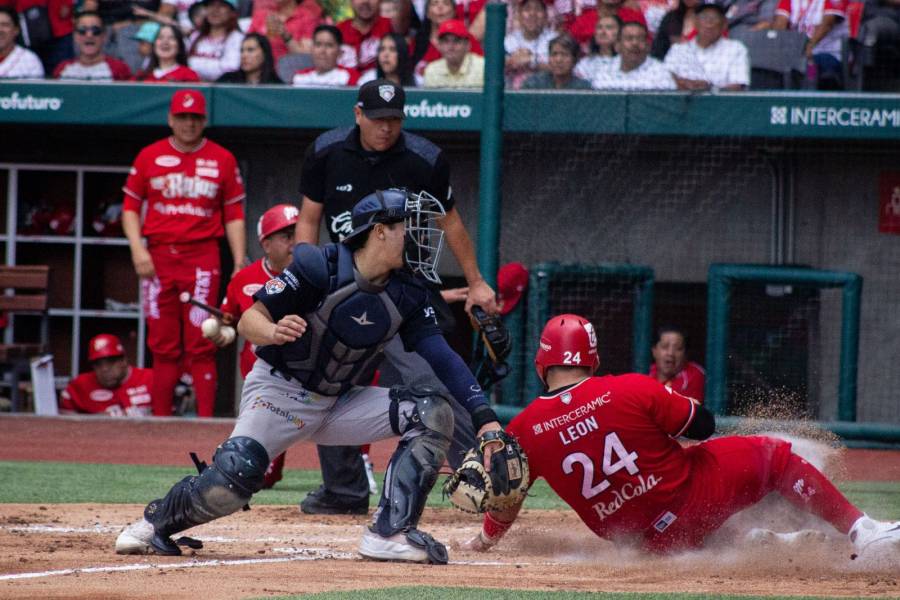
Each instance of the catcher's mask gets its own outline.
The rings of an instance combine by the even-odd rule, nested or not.
[[[426,192],[406,193],[406,235],[404,259],[408,267],[433,283],[442,283],[436,269],[443,248],[444,238],[444,231],[438,226],[438,220],[445,216],[446,212],[441,202]]]

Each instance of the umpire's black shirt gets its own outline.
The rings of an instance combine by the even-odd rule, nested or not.
[[[331,241],[337,242],[351,231],[351,210],[359,200],[378,189],[404,188],[412,192],[426,191],[440,201],[448,213],[454,207],[454,201],[449,181],[449,164],[440,148],[423,137],[403,131],[394,146],[383,152],[366,151],[361,145],[359,127],[333,129],[322,134],[308,147],[303,164],[300,186],[301,195],[323,205],[324,216]]]

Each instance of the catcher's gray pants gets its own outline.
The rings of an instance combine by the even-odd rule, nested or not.
[[[399,336],[395,336],[385,347],[385,359],[380,368],[379,386],[425,384],[435,387],[447,397],[454,412],[455,424],[453,439],[447,457],[448,462],[454,469],[458,467],[466,451],[475,445],[475,434],[469,412],[451,396],[425,359],[413,352],[406,352]],[[333,446],[319,445],[317,449],[321,466],[324,488],[329,494],[350,501],[369,497],[369,488],[358,446]]]
[[[370,386],[353,388],[340,396],[324,396],[307,391],[295,380],[287,380],[262,359],[257,359],[243,386],[239,416],[230,437],[247,436],[259,442],[271,457],[277,456],[298,441],[309,440],[322,444],[363,444],[398,436],[391,428],[389,414],[390,401],[388,388]],[[411,429],[407,435],[414,438],[420,430]],[[407,425],[400,422],[401,431]],[[405,411],[411,415],[416,411]]]

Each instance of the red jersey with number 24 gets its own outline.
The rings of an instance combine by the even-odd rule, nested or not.
[[[144,202],[146,206],[142,232],[151,245],[194,242],[224,237],[224,223],[244,219],[242,200],[246,196],[235,157],[223,147],[209,140],[203,140],[198,148],[190,152],[184,152],[173,143],[170,137],[147,146],[138,154],[123,188],[125,194],[123,209],[140,213]]]
[[[696,414],[693,401],[644,375],[629,374],[618,376],[592,377],[554,394],[537,398],[510,423],[507,431],[518,439],[528,457],[532,481],[542,476],[558,495],[571,506],[590,529],[600,536],[609,539],[642,534],[653,526],[667,528],[666,519],[673,519],[682,503],[679,494],[691,471],[690,460],[675,438],[686,430]]]

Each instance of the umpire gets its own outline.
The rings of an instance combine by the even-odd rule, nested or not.
[[[473,244],[456,209],[450,183],[450,168],[442,150],[425,138],[403,131],[405,91],[389,80],[378,79],[362,85],[354,108],[356,127],[333,129],[322,134],[307,148],[301,175],[302,204],[296,230],[296,242],[317,244],[323,216],[331,242],[338,242],[352,231],[351,210],[359,200],[379,189],[404,188],[414,192],[425,191],[441,201],[447,213],[441,223],[448,245],[462,268],[468,287],[466,310],[476,303],[491,313],[497,312],[495,295],[478,270]],[[369,490],[359,447],[317,446],[324,484],[300,503],[301,512],[311,514],[367,514]],[[425,360],[417,354],[406,351],[397,337],[385,347],[386,360],[379,385],[406,384],[429,384],[449,395]],[[452,401],[457,425],[447,461],[455,468],[468,448],[474,446],[474,433],[468,413],[458,402]],[[445,332],[454,329],[452,314],[436,288],[432,288],[432,303],[438,313],[440,326]]]

